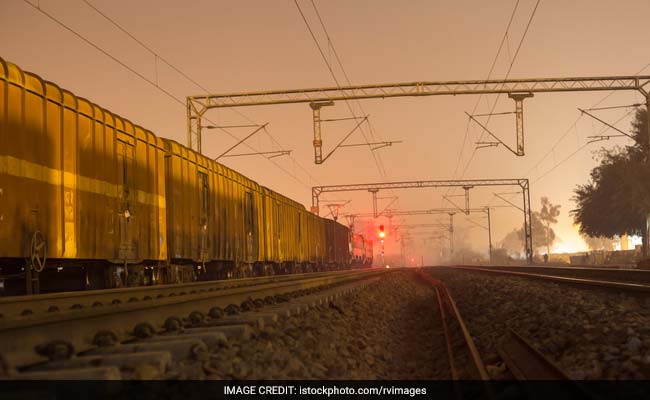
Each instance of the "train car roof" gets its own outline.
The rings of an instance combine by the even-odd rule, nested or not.
[[[25,71],[18,66],[0,57],[0,80],[5,80],[7,84],[17,86],[46,99],[65,108],[72,110],[88,117],[100,120],[110,127],[135,139],[157,146],[163,150],[161,139],[151,131],[139,125],[133,123],[128,119],[115,114],[85,98],[76,95],[70,91],[62,88],[55,83],[48,81],[33,73]]]
[[[174,140],[157,136],[153,132],[122,117],[88,100],[60,87],[54,83],[43,79],[36,74],[24,71],[15,64],[7,61],[0,57],[0,80],[4,80],[9,84],[16,85],[56,103],[92,118],[101,119],[107,125],[138,140],[155,145],[164,150],[166,142],[174,150],[180,153],[185,152],[190,159],[200,165],[217,173],[230,178],[262,193],[300,209],[306,211],[305,206],[301,203],[261,185],[248,177],[220,163],[194,151]],[[343,224],[321,217],[317,217],[325,220],[335,222],[342,226]]]

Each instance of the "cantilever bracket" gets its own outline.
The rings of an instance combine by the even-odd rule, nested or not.
[[[322,156],[322,142],[321,127],[320,108],[327,106],[333,106],[335,102],[331,101],[321,101],[319,102],[313,102],[309,103],[309,104],[313,111],[313,121],[314,137],[313,142],[315,158],[315,164],[322,164],[323,161]]]
[[[522,93],[508,93],[509,98],[512,98],[515,102],[516,126],[516,150],[510,147],[476,119],[475,116],[484,116],[499,115],[512,114],[512,112],[496,113],[471,115],[467,113],[468,117],[479,125],[484,131],[497,140],[497,142],[477,142],[477,149],[492,147],[497,147],[500,143],[516,156],[524,156],[524,134],[523,111],[523,100],[529,97],[533,97],[533,93],[527,92]]]
[[[518,152],[513,149],[504,142],[492,132],[484,125],[480,122],[472,115],[468,114],[470,113],[465,112],[468,117],[478,125],[486,132],[495,139],[497,140],[496,144],[489,146],[483,146],[486,147],[495,147],[499,145],[500,144],[502,145],[508,150],[514,154],[519,156]],[[486,142],[489,143],[495,143],[493,142]],[[484,142],[480,142],[478,143],[482,143]]]
[[[500,143],[498,142],[476,142],[476,148],[478,149],[491,147],[495,147],[499,146]]]
[[[373,208],[373,218],[378,218],[377,203],[377,194],[379,190],[380,189],[373,188],[368,190],[371,194],[372,192]]]
[[[528,92],[524,93],[510,93],[507,95],[515,101],[516,122],[517,144],[517,149],[516,156],[524,156],[524,134],[523,111],[523,100],[529,97],[533,97],[533,93]]]
[[[586,143],[589,144],[594,143],[602,141],[609,140],[610,138],[619,137],[624,137],[627,135],[602,135],[600,136],[589,136],[586,138],[591,139]]]

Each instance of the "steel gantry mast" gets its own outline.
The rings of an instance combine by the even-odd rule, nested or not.
[[[537,93],[585,92],[590,91],[637,91],[645,97],[646,109],[650,115],[650,92],[646,88],[650,81],[650,75],[627,75],[619,76],[514,79],[496,80],[436,81],[430,81],[314,88],[291,90],[263,91],[239,93],[199,95],[187,97],[187,136],[188,146],[201,153],[201,122],[204,115],[209,109],[235,107],[304,103],[315,104],[358,99],[383,99],[395,97],[416,97],[442,95],[500,94],[506,94],[515,101],[517,138],[516,155],[524,156],[523,107],[523,99]],[[644,257],[650,257],[650,212],[646,216],[643,239]],[[315,149],[323,145],[319,128],[315,124],[314,136],[315,155],[319,154],[321,149]],[[647,163],[650,164],[650,116],[646,122],[646,139],[648,146]],[[524,202],[529,202],[525,191]]]
[[[314,116],[314,136],[315,164],[323,163],[322,150],[322,138],[320,126],[320,108],[324,106],[333,106],[335,101],[366,99],[383,99],[395,97],[412,97],[445,95],[506,94],[515,101],[516,129],[517,146],[513,152],[518,156],[524,156],[523,100],[538,93],[594,91],[633,90],[641,92],[646,99],[646,103],[650,103],[650,98],[645,87],[650,81],[650,76],[615,76],[486,80],[446,81],[426,81],[384,84],[361,85],[252,92],[187,96],[187,110],[188,144],[191,148],[200,152],[201,119],[209,109],[220,108],[303,103],[309,103]],[[650,142],[650,121],[648,131]]]
[[[449,233],[449,247],[451,251],[453,248],[453,215],[460,212],[464,213],[468,215],[472,213],[485,213],[487,220],[488,244],[488,251],[490,262],[492,261],[493,248],[492,243],[491,218],[491,209],[505,207],[503,206],[485,206],[478,208],[469,208],[466,210],[459,210],[455,208],[438,208],[419,210],[397,210],[389,209],[384,211],[384,216],[390,218],[396,216],[408,216],[431,215],[437,215],[446,214],[450,216],[450,221],[447,227],[447,233]],[[350,214],[345,214],[346,218],[353,220],[357,218],[369,217],[376,218],[375,213],[348,213]],[[515,205],[515,207],[523,212],[523,209]],[[513,206],[504,206],[508,208]]]
[[[338,185],[318,186],[312,187],[312,212],[319,215],[319,198],[322,193],[333,192],[366,191],[371,193],[373,197],[373,215],[377,215],[376,204],[376,195],[379,190],[396,189],[421,188],[426,188],[496,186],[519,186],[522,190],[522,197],[524,220],[525,252],[528,263],[532,263],[533,250],[532,242],[530,196],[529,191],[529,179],[522,178],[518,179],[490,179],[468,180],[430,180],[356,184]],[[453,218],[453,214],[460,211],[456,209],[450,209],[450,217]],[[395,212],[391,215],[408,215]],[[436,212],[432,209],[431,214]],[[468,206],[467,211],[471,210]],[[453,225],[453,221],[449,224]]]

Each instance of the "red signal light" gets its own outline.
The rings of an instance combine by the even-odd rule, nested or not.
[[[380,225],[379,228],[379,236],[380,238],[384,238],[385,236],[384,225]]]

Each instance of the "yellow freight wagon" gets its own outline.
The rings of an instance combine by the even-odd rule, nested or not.
[[[81,274],[79,289],[90,287],[118,286],[128,279],[124,266],[132,263],[156,265],[167,258],[164,174],[164,151],[161,141],[150,132],[104,109],[12,64],[0,59],[0,259],[1,277],[42,270],[40,282],[44,290],[57,290],[57,282],[73,280]],[[26,291],[34,289],[38,282],[27,282]],[[15,282],[4,279],[6,292]],[[45,264],[52,268],[43,269]]]
[[[184,265],[195,265],[197,277],[201,279],[214,279],[223,277],[251,275],[255,266],[261,268],[266,256],[264,249],[263,210],[263,188],[255,182],[236,172],[171,140],[164,140],[167,153],[166,175],[169,254],[171,264],[175,266]]]
[[[40,290],[44,292],[138,285],[335,269],[349,266],[349,232],[346,227],[308,212],[303,205],[260,185],[237,172],[173,141],[156,137],[153,133],[57,86],[0,59],[0,294],[17,294]]]

